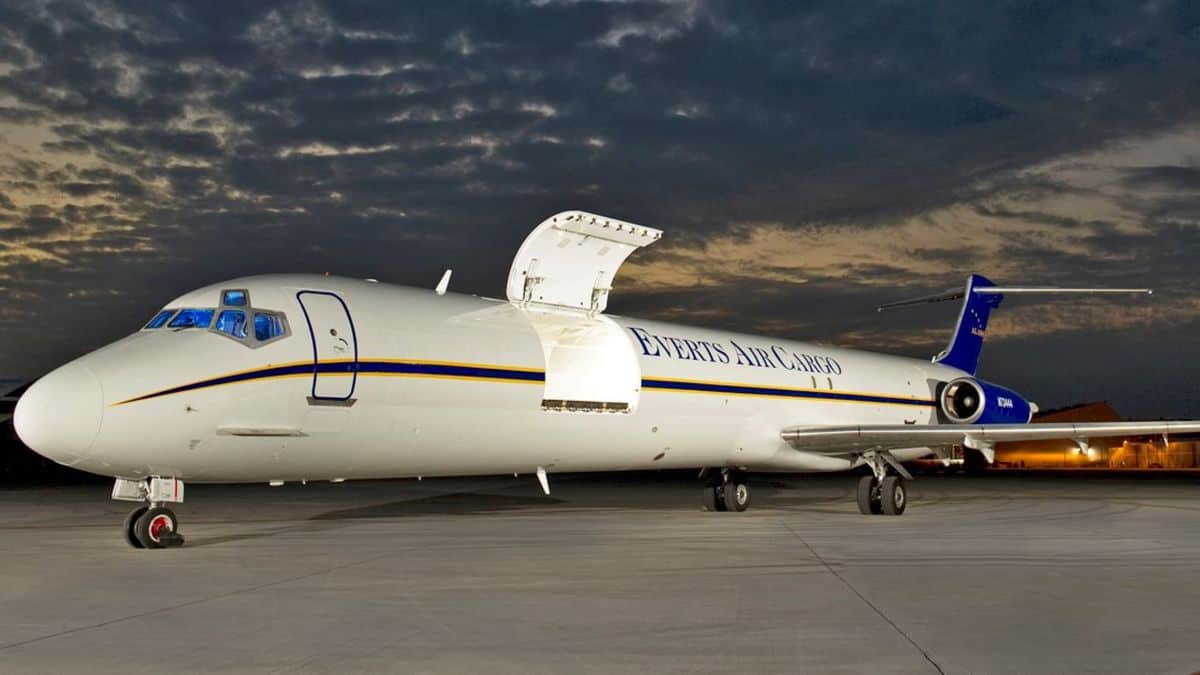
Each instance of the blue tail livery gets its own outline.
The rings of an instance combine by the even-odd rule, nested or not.
[[[1152,294],[1153,290],[1144,288],[1072,288],[1050,287],[1000,287],[980,274],[973,274],[968,277],[965,287],[961,289],[949,289],[941,293],[885,304],[877,307],[877,311],[913,305],[964,299],[955,329],[947,348],[933,358],[933,362],[955,367],[972,375],[976,374],[990,315],[1003,301],[1005,294],[1033,295],[1038,294],[1102,294],[1121,293]]]

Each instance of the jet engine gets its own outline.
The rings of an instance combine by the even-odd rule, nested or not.
[[[1019,395],[1009,390],[987,382],[968,377],[962,377],[944,384],[938,397],[940,411],[949,422],[957,424],[982,424],[1025,423],[1029,422],[1036,407]]]

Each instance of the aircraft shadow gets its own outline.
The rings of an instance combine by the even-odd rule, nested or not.
[[[270,537],[288,533],[317,531],[337,526],[335,522],[379,518],[400,518],[423,517],[434,515],[478,515],[553,507],[564,504],[565,500],[542,496],[511,496],[492,494],[461,492],[340,509],[317,514],[297,523],[265,531],[258,531],[212,537],[187,537],[186,547],[193,548]]]
[[[269,537],[289,533],[315,531],[331,527],[339,527],[338,521],[415,518],[443,515],[479,515],[526,512],[533,513],[564,508],[583,511],[595,510],[688,511],[699,510],[699,504],[689,500],[664,502],[661,498],[629,501],[588,498],[561,498],[539,495],[513,495],[463,491],[337,509],[312,515],[298,522],[269,530],[200,538],[187,538],[187,547],[199,547]],[[756,508],[760,510],[840,512],[853,495],[845,490],[819,496],[798,494],[782,485],[765,481],[755,484],[765,488]]]
[[[504,495],[463,492],[438,495],[409,500],[403,500],[330,511],[310,517],[312,521],[415,517],[433,515],[471,515],[540,508],[565,504],[565,500],[544,496]]]

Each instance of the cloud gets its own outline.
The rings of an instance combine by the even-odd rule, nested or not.
[[[883,300],[947,287],[977,269],[1010,281],[1127,283],[1154,276],[1175,294],[1139,320],[1163,326],[1196,310],[1183,299],[1197,290],[1188,261],[1200,212],[1195,179],[1199,87],[1187,86],[1200,61],[1197,19],[1189,3],[1122,4],[1101,12],[1075,4],[1016,7],[980,2],[901,7],[893,3],[593,2],[446,2],[415,9],[388,3],[307,2],[177,6],[127,2],[9,3],[0,8],[0,281],[23,296],[0,298],[5,316],[25,316],[5,331],[34,354],[0,354],[0,370],[41,369],[134,327],[170,294],[217,279],[255,271],[328,270],[428,286],[451,263],[458,288],[495,295],[524,233],[551,212],[578,207],[666,228],[667,239],[631,260],[614,293],[614,309],[920,353],[932,340],[921,316],[887,319],[858,313]],[[1099,328],[1106,312],[1097,308],[1094,319],[1055,325],[1048,336]],[[61,327],[68,311],[99,326],[94,335]],[[91,286],[121,292],[121,306],[79,294]]]
[[[1163,165],[1146,167],[1132,167],[1124,170],[1126,184],[1133,189],[1158,189],[1174,191],[1196,192],[1200,190],[1200,167],[1189,166]]]

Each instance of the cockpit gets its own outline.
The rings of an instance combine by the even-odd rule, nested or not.
[[[201,329],[217,333],[253,348],[290,336],[290,331],[285,313],[279,311],[257,308],[252,305],[249,292],[244,289],[230,289],[220,291],[220,304],[215,307],[168,308],[161,311],[144,326],[143,330],[170,330]]]

